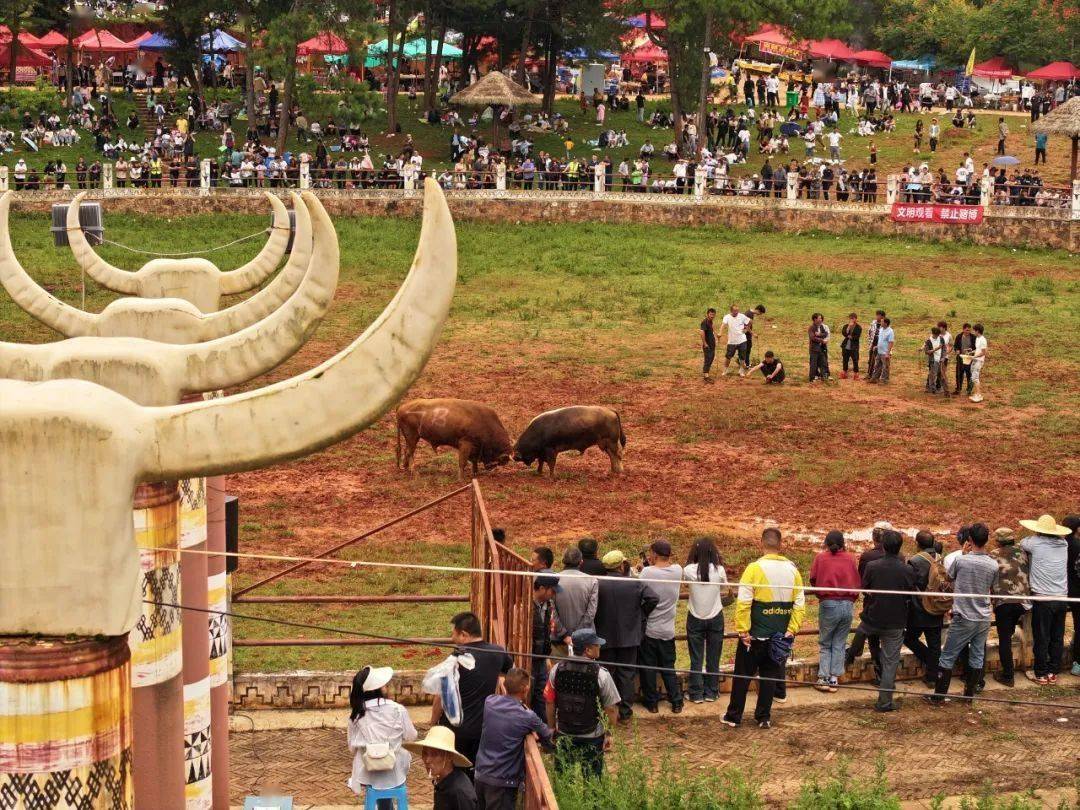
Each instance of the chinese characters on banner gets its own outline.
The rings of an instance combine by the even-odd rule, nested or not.
[[[763,54],[767,54],[800,61],[805,58],[805,50],[798,47],[778,43],[766,42],[758,42],[759,51]]]
[[[983,207],[978,205],[949,205],[894,203],[891,208],[890,218],[896,222],[929,222],[951,224],[980,224],[983,219]]]

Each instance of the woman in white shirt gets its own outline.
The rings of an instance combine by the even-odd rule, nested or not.
[[[976,336],[973,355],[971,361],[971,380],[973,384],[974,392],[969,398],[971,402],[983,402],[981,391],[981,371],[984,365],[987,354],[988,342],[984,334],[984,326],[980,323],[975,323],[972,328]]]
[[[418,735],[405,707],[385,697],[385,687],[393,677],[394,671],[389,667],[365,667],[354,676],[350,695],[351,713],[348,728],[348,745],[353,757],[352,772],[347,784],[360,797],[368,787],[378,790],[388,790],[405,784],[411,761],[411,754],[402,747],[402,743],[415,741]]]
[[[689,609],[686,625],[691,671],[688,688],[691,703],[713,702],[717,700],[719,692],[719,669],[724,631],[723,606],[733,603],[735,594],[726,587],[727,577],[720,554],[712,538],[702,537],[693,544],[683,570],[683,577],[689,581]]]

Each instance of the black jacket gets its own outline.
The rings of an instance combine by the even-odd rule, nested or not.
[[[607,572],[602,562],[597,557],[583,557],[581,564],[579,566],[579,570],[587,574],[600,576],[604,576]]]
[[[910,591],[914,590],[916,578],[915,570],[897,556],[887,555],[866,565],[862,578],[862,588],[867,589]],[[905,595],[889,595],[867,594],[864,598],[864,605],[861,618],[866,627],[881,630],[905,629],[909,605],[909,597]]]
[[[921,599],[917,596],[911,596],[908,620],[908,627],[919,628],[937,628],[942,627],[945,615],[936,615],[928,613],[923,609]],[[925,591],[928,586],[931,564],[931,560],[921,552],[907,559],[907,563],[915,573],[915,588],[920,591]]]
[[[658,599],[646,585],[635,579],[619,575],[609,575],[598,580],[598,603],[595,621],[595,630],[606,642],[604,649],[640,646],[644,633],[645,619],[657,605]]]

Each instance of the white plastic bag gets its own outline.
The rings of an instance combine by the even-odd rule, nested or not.
[[[459,666],[471,671],[475,666],[475,660],[471,654],[464,653],[450,655],[443,661],[428,670],[425,674],[421,684],[421,692],[440,695],[443,713],[452,726],[456,727],[460,725],[463,719],[463,711],[459,688]]]

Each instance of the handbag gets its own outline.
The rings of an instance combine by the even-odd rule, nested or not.
[[[387,742],[379,743],[370,743],[361,750],[361,758],[364,768],[370,772],[392,771],[396,763],[396,754]]]

